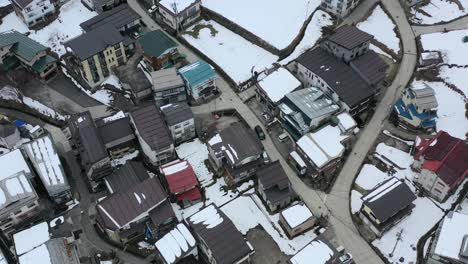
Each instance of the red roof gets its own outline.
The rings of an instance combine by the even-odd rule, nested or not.
[[[462,140],[451,136],[446,132],[440,131],[435,137],[428,141],[422,141],[417,147],[418,151],[414,158],[419,160],[423,156],[425,161],[421,168],[435,172],[445,183],[453,187],[455,183],[457,183],[468,174],[468,159],[466,158],[468,155],[468,144]]]
[[[178,194],[190,189],[198,185],[198,181],[195,173],[192,167],[188,161],[182,160],[178,160],[173,162],[172,162],[161,167],[161,170],[165,177],[171,193],[174,194]]]
[[[183,200],[185,200],[183,199],[192,201],[201,200],[201,194],[197,186],[195,188],[180,194],[176,196],[176,201],[178,202]]]

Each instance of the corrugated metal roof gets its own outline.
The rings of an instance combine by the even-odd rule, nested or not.
[[[378,54],[371,50],[370,49],[367,53],[354,59],[351,63],[369,83],[371,85],[375,85],[382,81],[385,78],[386,72],[389,66],[382,60]]]
[[[178,75],[176,69],[174,68],[169,68],[167,69],[163,69],[156,71],[151,72],[151,77],[153,81],[153,90],[156,91],[161,91],[163,90],[177,88],[186,86],[185,85],[181,76]]]
[[[145,55],[151,56],[156,58],[161,56],[167,51],[178,46],[176,42],[171,39],[167,34],[160,30],[156,30],[154,31],[148,32],[139,38],[138,41],[139,44],[142,48]]]
[[[191,89],[194,89],[199,86],[211,80],[216,78],[216,74],[213,67],[209,64],[202,60],[199,60],[178,70],[179,72],[190,86]]]
[[[86,31],[90,31],[97,28],[107,24],[111,25],[117,29],[119,29],[133,22],[141,17],[131,8],[126,4],[122,4],[108,11],[106,11],[80,24],[81,28]]]
[[[41,44],[14,30],[12,31],[4,32],[0,33],[0,47],[4,47],[8,46],[13,45],[12,49],[10,51],[27,61],[32,61],[35,56],[40,52],[45,50],[48,48]]]
[[[149,176],[142,162],[132,161],[127,161],[124,165],[120,167],[111,174],[105,178],[106,184],[108,188],[110,193],[118,192],[119,191],[123,191],[136,184],[140,183],[145,180],[149,178]]]
[[[194,118],[194,115],[190,107],[185,103],[180,103],[182,104],[174,104],[168,105],[161,107],[162,110],[164,114],[166,122],[170,126],[189,120]]]
[[[335,33],[328,37],[327,39],[339,45],[348,49],[352,49],[359,45],[372,39],[373,39],[373,36],[365,32],[360,30],[356,27],[348,25],[344,25],[336,30]]]
[[[339,110],[339,106],[335,103],[326,95],[319,89],[314,87],[310,87],[312,88],[307,88],[297,91],[291,93],[286,96],[290,101],[293,104],[303,113],[309,117],[312,120],[318,117],[329,115]]]

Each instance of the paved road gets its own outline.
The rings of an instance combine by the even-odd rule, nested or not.
[[[445,24],[440,25],[426,26],[417,26],[413,25],[412,27],[416,36],[423,35],[421,34],[426,34],[438,32],[443,32],[445,29],[450,30],[454,30],[467,29],[468,27],[468,16],[466,16],[461,18]]]

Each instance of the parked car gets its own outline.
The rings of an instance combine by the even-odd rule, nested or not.
[[[256,127],[255,125],[255,131],[257,135],[260,140],[265,140],[265,135],[262,129],[258,124]]]
[[[345,253],[345,254],[339,257],[340,263],[347,264],[355,263],[353,261],[353,258],[351,254],[349,253]]]
[[[270,161],[268,154],[267,155],[266,151],[263,151],[262,156],[263,162],[265,163],[269,163]]]
[[[283,133],[278,136],[278,140],[281,142],[284,142],[288,140],[289,138],[289,137],[287,133]]]
[[[148,9],[148,13],[152,14],[153,13],[156,11],[157,7],[158,6],[154,5],[152,6]]]
[[[134,39],[138,39],[140,37],[140,33],[138,32],[133,32],[131,35],[132,38]]]

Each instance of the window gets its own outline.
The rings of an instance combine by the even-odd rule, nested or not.
[[[13,213],[16,215],[18,215],[22,213],[22,210],[19,210]]]
[[[434,191],[440,194],[443,192],[441,191],[437,188],[433,189],[436,190]]]

